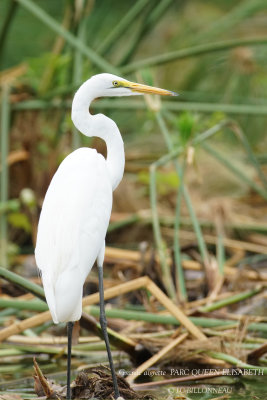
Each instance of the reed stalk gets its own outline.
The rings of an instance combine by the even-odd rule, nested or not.
[[[57,56],[61,54],[64,48],[65,43],[65,39],[60,35],[56,37],[55,41],[51,50],[51,56],[52,56],[48,62],[40,80],[38,91],[38,97],[46,97],[46,94],[50,87],[55,75],[56,65],[55,61]],[[61,21],[61,26],[68,31],[72,30],[71,29],[72,13],[72,8],[70,3],[65,6],[62,22]]]
[[[220,153],[212,147],[206,143],[202,143],[202,145],[203,149],[211,155],[223,165],[228,169],[242,181],[244,182],[256,192],[263,198],[267,201],[267,191],[262,188],[256,183],[251,179],[230,161],[229,158],[225,157],[222,153]]]
[[[0,35],[0,60],[2,60],[2,56],[3,50],[5,43],[6,38],[8,34],[8,32],[16,14],[17,8],[18,8],[18,4],[16,2],[12,1],[13,2],[10,2],[6,17],[4,21],[2,29]]]
[[[142,22],[138,30],[133,37],[133,38],[128,45],[125,52],[121,58],[119,64],[120,66],[127,64],[133,55],[139,45],[146,35],[153,29],[155,29],[156,24],[162,17],[167,10],[169,6],[173,0],[157,0],[157,3],[148,2],[148,6],[144,11],[142,15]]]
[[[44,291],[42,287],[24,278],[19,275],[8,270],[2,267],[0,267],[0,277],[1,277],[24,289],[24,290],[33,294],[42,300],[46,299],[45,298]]]
[[[40,312],[48,310],[48,306],[47,305],[44,301],[36,300],[28,300],[4,299],[0,298],[0,308],[12,307],[14,309],[19,310],[23,310],[38,311]]]
[[[256,157],[251,148],[251,146],[246,136],[240,126],[239,126],[235,123],[232,127],[233,132],[235,133],[237,137],[240,141],[244,148],[246,152],[251,165],[253,165],[257,173],[259,178],[264,186],[265,190],[267,190],[267,179],[261,168],[260,164]]]
[[[203,44],[167,53],[159,55],[138,61],[132,63],[125,66],[121,67],[121,73],[128,74],[141,69],[149,67],[156,66],[175,61],[198,56],[231,49],[236,47],[245,46],[250,46],[267,45],[267,37],[255,37],[257,38],[252,38],[229,40],[222,41],[220,42]]]
[[[126,379],[128,383],[131,383],[139,376],[145,371],[150,368],[155,364],[158,362],[172,350],[177,347],[188,337],[188,333],[184,333],[173,339],[165,346],[150,358],[137,367]]]
[[[40,7],[36,3],[31,0],[16,0],[20,5],[26,9],[33,15],[42,22],[50,29],[57,34],[63,37],[69,45],[78,50],[85,56],[102,71],[108,71],[112,73],[118,73],[118,69],[109,63],[96,52],[87,46],[78,38],[77,38],[56,21],[55,19],[48,14]]]
[[[267,180],[262,170],[258,161],[253,152],[246,136],[240,127],[235,121],[229,120],[224,120],[217,124],[208,130],[194,139],[193,142],[195,145],[201,142],[220,130],[220,129],[228,126],[233,132],[241,143],[245,151],[252,166],[254,166],[259,178],[266,190],[267,184]]]
[[[173,242],[174,252],[174,258],[176,270],[176,286],[178,291],[178,295],[179,299],[182,303],[187,301],[187,293],[184,272],[182,264],[182,260],[180,244],[179,235],[180,224],[181,210],[182,192],[181,188],[184,184],[184,180],[185,162],[184,162],[181,168],[181,177],[180,175],[181,182],[179,182],[179,186],[177,192],[177,196],[175,213],[174,230],[174,238]]]
[[[107,318],[121,318],[127,320],[143,321],[149,323],[168,324],[180,326],[180,322],[174,317],[170,315],[157,313],[153,313],[138,311],[133,311],[120,309],[110,308],[106,310]],[[197,326],[204,328],[209,328],[222,327],[226,328],[230,327],[233,328],[237,328],[240,322],[236,321],[215,318],[195,317],[189,317],[190,320]],[[249,332],[250,331],[267,332],[267,323],[250,323],[247,328]],[[95,306],[91,306],[87,308],[87,312],[96,317],[99,316],[99,308]]]
[[[162,280],[166,290],[169,296],[174,300],[176,297],[176,293],[171,274],[170,267],[167,256],[166,247],[163,240],[161,233],[158,215],[157,208],[157,204],[156,181],[156,170],[154,165],[152,164],[150,168],[150,199],[152,214],[152,222],[155,240],[160,261],[160,264],[162,272]]]
[[[160,113],[156,113],[156,118],[168,148],[169,153],[152,164],[150,168],[150,195],[152,215],[152,221],[156,244],[158,249],[164,278],[167,276],[167,282],[170,278],[168,275],[168,267],[167,256],[164,250],[163,240],[161,235],[160,222],[157,210],[156,176],[156,168],[172,160],[174,160],[175,165],[178,176],[181,183],[179,188],[184,197],[196,235],[201,256],[206,268],[209,261],[208,260],[208,253],[202,232],[197,218],[188,192],[186,187],[183,183],[182,176],[182,170],[176,158],[183,152],[182,146],[175,150],[171,140],[170,135],[163,119]],[[214,126],[196,137],[196,138],[192,140],[192,145],[197,145],[201,144],[204,146],[203,142],[212,136],[226,126],[232,121],[224,120]],[[224,244],[222,239],[218,246],[219,251],[218,256],[219,265],[221,273],[223,272],[224,258]],[[178,243],[174,243],[176,265],[178,274],[181,269],[179,266]],[[177,219],[179,219],[179,203],[177,203],[176,211],[175,228],[174,236],[177,240]],[[182,284],[181,285],[185,288],[184,280],[181,280]],[[172,291],[169,287],[169,293]],[[182,289],[184,294],[184,289]]]
[[[0,205],[0,215],[11,211],[14,212],[18,211],[20,208],[20,201],[17,199],[12,199],[2,202],[1,200]]]
[[[142,217],[138,214],[132,214],[130,216],[115,222],[111,222],[109,225],[108,230],[108,232],[112,232],[118,229],[120,229],[138,222],[142,222]]]
[[[135,21],[138,16],[143,10],[145,6],[149,3],[149,0],[137,0],[132,6],[129,10],[113,29],[106,38],[102,40],[102,41],[98,47],[98,54],[102,55],[109,52],[116,43],[133,22]]]
[[[232,296],[230,296],[222,300],[212,303],[212,304],[200,307],[199,310],[202,312],[210,312],[236,303],[247,299],[252,297],[261,292],[264,288],[262,287],[258,287],[258,288],[244,292],[242,292]]]
[[[186,185],[181,185],[180,190],[182,191],[189,213],[193,226],[194,230],[196,234],[199,248],[202,259],[204,265],[207,265],[208,261],[208,253],[199,223],[193,207],[189,193],[187,189]],[[168,150],[170,153],[174,151],[174,146],[172,142],[171,138],[164,120],[160,112],[159,111],[156,115],[157,121],[166,143]],[[174,163],[176,171],[180,181],[181,181],[181,168],[179,163],[177,159],[174,159]]]
[[[13,348],[4,348],[6,349],[1,348],[0,351],[0,357],[7,357],[16,356],[24,354],[24,351],[20,349],[16,348],[13,347],[13,344],[12,347]]]
[[[230,104],[220,103],[216,104],[212,103],[192,102],[186,102],[178,101],[174,102],[170,101],[164,101],[162,104],[162,110],[173,111],[175,112],[180,111],[193,111],[205,113],[220,112],[239,115],[259,115],[265,116],[267,113],[267,105],[239,104]],[[148,108],[142,100],[135,99],[131,99],[131,101],[114,99],[111,101],[104,99],[91,105],[93,109],[97,110],[102,109],[136,110],[145,110]],[[19,102],[12,105],[12,110],[44,110],[52,108],[54,109],[67,108],[71,108],[71,101],[63,101],[29,100],[27,101]],[[58,91],[61,96],[69,93],[72,93],[78,88],[71,86],[66,89],[63,88]]]
[[[73,73],[72,82],[73,86],[79,86],[80,82],[82,81],[83,63],[83,55],[80,50],[81,49],[74,49],[73,69]],[[82,16],[78,23],[77,32],[77,38],[80,42],[84,44],[85,43],[86,31],[86,16]],[[73,123],[72,128],[72,150],[78,149],[81,145],[81,137],[78,130],[77,129]]]
[[[193,39],[195,43],[203,43],[217,36],[226,32],[230,32],[231,29],[236,27],[239,23],[247,19],[252,18],[254,14],[263,9],[266,9],[266,4],[265,0],[254,0],[252,3],[251,0],[245,0],[232,7],[229,12],[225,14],[220,18],[216,18],[216,21],[204,28],[204,32],[199,32],[196,38],[195,34]]]
[[[244,362],[235,357],[228,354],[223,353],[219,352],[209,351],[205,353],[216,359],[224,361],[231,364],[232,365],[236,366],[238,368],[242,368],[248,370],[260,370],[262,374],[267,375],[267,367],[263,367],[256,365],[252,365]]]
[[[8,184],[9,175],[8,166],[9,140],[10,114],[10,105],[9,98],[10,90],[9,86],[4,85],[2,91],[1,121],[1,137],[0,141],[1,147],[1,165],[0,196],[0,204],[7,204],[8,200],[9,185]],[[8,236],[7,219],[5,214],[0,214],[0,252],[1,250],[0,259],[1,263],[4,267],[8,267],[7,247],[8,249]]]
[[[222,233],[218,233],[216,248],[216,253],[218,266],[219,272],[223,277],[224,274],[224,266],[226,261],[225,252],[224,242]]]

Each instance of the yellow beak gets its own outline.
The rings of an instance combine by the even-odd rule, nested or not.
[[[126,82],[128,83],[124,86],[127,87],[133,91],[136,92],[148,94],[155,94],[169,96],[178,96],[178,94],[174,92],[167,90],[150,86],[136,83],[130,82]]]

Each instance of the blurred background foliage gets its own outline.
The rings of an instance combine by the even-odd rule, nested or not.
[[[44,194],[59,163],[75,147],[92,145],[105,154],[105,146],[97,139],[91,140],[78,134],[73,127],[70,117],[71,99],[76,88],[93,74],[105,71],[114,72],[127,78],[170,89],[180,93],[180,97],[171,101],[138,98],[122,100],[104,99],[93,105],[94,112],[102,111],[116,121],[124,138],[126,149],[126,176],[115,195],[114,212],[131,213],[150,208],[148,195],[150,180],[149,165],[171,150],[168,141],[173,150],[182,146],[187,169],[186,179],[191,189],[195,210],[199,218],[212,218],[207,208],[207,199],[218,198],[228,199],[247,195],[252,186],[238,174],[226,172],[218,161],[212,161],[199,145],[194,146],[194,152],[188,155],[193,142],[199,135],[224,120],[231,119],[238,128],[236,135],[228,124],[209,141],[226,156],[227,160],[240,168],[252,183],[258,180],[264,198],[266,190],[263,174],[255,173],[253,162],[264,169],[267,158],[266,122],[267,56],[267,0],[139,0],[135,1],[83,0],[1,0],[0,5],[0,57],[2,101],[1,157],[2,161],[1,202],[2,240],[7,234],[4,226],[8,220],[10,254],[33,251],[38,216]],[[176,211],[176,190],[181,183],[181,177],[169,162],[157,172],[158,207],[164,212]],[[138,242],[147,238],[145,230],[135,236],[132,230],[125,239],[115,236],[114,240]],[[161,103],[169,136],[164,135],[156,116]],[[246,141],[247,152],[239,140],[242,130]],[[253,151],[255,155],[252,159],[247,156]]]
[[[202,320],[201,329],[209,327],[208,350],[218,343],[217,351],[226,353],[206,353],[203,341],[188,348],[190,366],[195,362],[190,356],[197,351],[196,362],[214,362],[213,357],[241,367],[246,359],[258,366],[266,364],[266,305],[267,255],[267,100],[267,0],[0,0],[0,88],[1,92],[0,227],[1,324],[7,327],[34,314],[35,298],[21,296],[33,282],[40,284],[34,256],[34,251],[39,215],[46,190],[61,161],[78,146],[93,146],[105,156],[107,147],[100,139],[82,136],[73,126],[70,115],[71,103],[75,91],[80,84],[94,74],[108,72],[136,81],[178,92],[178,97],[160,99],[154,96],[135,96],[131,98],[98,99],[91,105],[92,113],[102,112],[117,122],[125,144],[126,161],[124,178],[114,193],[113,210],[107,236],[105,283],[106,288],[146,275],[176,303],[181,304],[186,313]],[[152,344],[145,344],[151,353],[158,352],[157,335],[163,327],[160,317],[165,317],[148,290],[116,299],[120,320],[113,326],[127,334],[148,332]],[[28,347],[18,347],[20,359],[11,340],[11,353],[15,358],[9,360],[5,342],[1,353],[5,360],[0,369],[5,379],[15,378],[32,375],[32,364],[26,368],[25,358],[31,361]],[[128,310],[151,312],[159,325],[125,325],[121,313]],[[58,364],[64,351],[60,348],[60,356],[44,358],[46,372],[66,367]],[[84,287],[84,295],[98,290],[97,275],[94,269]],[[48,322],[23,332],[35,339],[50,326]],[[18,277],[5,268],[9,268],[25,277],[22,291],[16,288]],[[250,396],[260,396],[260,385],[257,381]],[[50,347],[30,350],[52,355]],[[91,347],[81,351],[92,362]],[[231,381],[227,382],[244,390],[244,382]],[[171,330],[170,336],[162,337],[164,345],[175,336]],[[255,348],[259,355],[243,352]],[[173,360],[180,360],[175,347]],[[53,333],[62,335],[60,326]],[[212,309],[218,325],[213,324]],[[76,367],[82,365],[76,356]],[[95,360],[100,361],[99,351]]]

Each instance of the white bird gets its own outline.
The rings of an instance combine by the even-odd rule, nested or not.
[[[150,93],[165,95],[177,95],[169,91],[131,82],[112,74],[104,73],[92,77],[80,86],[74,97],[72,105],[72,121],[79,131],[88,137],[97,136],[104,140],[107,147],[107,160],[93,148],[80,148],[68,155],[60,165],[51,182],[45,196],[39,221],[35,253],[37,265],[40,270],[46,298],[54,323],[68,322],[68,359],[67,398],[71,399],[70,381],[71,339],[73,322],[80,319],[82,311],[82,298],[83,284],[96,259],[99,275],[100,311],[100,321],[106,345],[113,379],[115,398],[120,397],[108,339],[104,306],[103,279],[103,265],[105,249],[105,238],[109,222],[112,206],[112,193],[120,182],[123,176],[125,160],[123,139],[115,122],[103,114],[91,115],[88,108],[95,98],[110,96],[127,96],[139,94]]]

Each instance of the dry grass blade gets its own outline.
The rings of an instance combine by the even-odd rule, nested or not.
[[[43,374],[35,358],[33,360],[35,373],[36,375],[34,376],[35,382],[35,387],[37,390],[38,391],[43,391],[47,398],[53,396],[53,391],[52,387],[51,389],[47,380]]]
[[[24,399],[18,394],[14,393],[11,394],[4,393],[0,394],[0,400],[20,400]]]
[[[48,338],[47,336],[43,337],[29,337],[21,335],[13,335],[8,338],[8,342],[12,343],[16,343],[30,345],[67,345],[67,337],[49,336]],[[89,336],[87,337],[79,337],[78,343],[92,343],[99,342],[100,338],[97,336]]]
[[[132,359],[135,359],[136,351],[136,347],[137,343],[131,339],[108,327],[107,328],[110,344],[119,350],[123,351],[129,354]],[[101,326],[92,316],[87,314],[88,313],[83,312],[80,321],[80,326],[88,331],[97,335],[101,338],[103,338],[103,334]]]
[[[202,333],[200,329],[196,327],[182,311],[146,276],[121,284],[105,290],[105,300],[115,297],[119,294],[121,295],[138,289],[145,288],[151,292],[163,306],[167,308],[172,315],[195,337],[201,340],[206,339],[206,336]],[[26,329],[39,325],[51,319],[51,315],[49,311],[47,311],[20,322],[17,322],[6,328],[0,331],[0,341],[6,340],[9,336],[20,333]],[[83,298],[83,306],[93,305],[99,303],[99,294],[96,293]]]
[[[241,250],[249,251],[250,252],[263,254],[267,254],[267,247],[262,245],[243,241],[232,239],[227,238],[223,238],[222,241],[223,241],[223,245],[227,248]],[[189,240],[195,240],[196,236],[194,232],[184,231],[185,230],[181,231],[180,232],[180,236],[182,239]],[[217,243],[217,239],[214,235],[204,234],[204,238],[207,243],[211,244],[215,244]],[[173,230],[169,228],[164,228],[164,233],[168,234],[172,236],[173,234]]]
[[[148,277],[148,283],[146,286],[149,291],[155,296],[160,303],[166,307],[169,311],[194,337],[200,340],[202,340],[206,339],[206,337],[189,319],[180,309],[180,308],[173,303],[154,283],[155,282],[151,281]]]
[[[125,294],[129,292],[134,291],[143,287],[147,287],[147,286],[149,279],[147,276],[143,276],[145,277],[138,278],[115,286],[106,290],[105,291],[104,296],[105,300],[108,300],[119,295]],[[86,306],[95,304],[99,303],[99,293],[95,293],[84,298],[83,301],[83,307]]]
[[[136,263],[140,263],[141,259],[140,252],[138,251],[129,250],[117,248],[106,247],[105,261],[109,263],[121,262],[122,259],[126,262]],[[240,260],[240,256],[238,253],[238,260],[233,260],[233,262],[228,260],[225,266],[225,274],[232,278],[241,273],[246,279],[251,280],[257,280],[262,281],[267,280],[267,276],[264,272],[260,272],[251,270],[245,270],[241,271],[231,266],[235,263]],[[225,239],[228,241],[224,242],[225,247],[233,248],[238,251],[242,248],[242,252],[245,250],[249,251],[252,249],[247,247],[247,242]],[[202,270],[202,264],[194,260],[190,260],[184,259],[182,263],[183,268],[187,270]],[[180,231],[181,237],[185,239],[194,240],[196,235],[192,232]],[[216,244],[216,238],[211,235],[203,235],[207,243]],[[145,260],[149,261],[151,256],[149,253],[145,253]],[[164,232],[167,232],[174,231],[169,228],[163,228]],[[155,260],[156,262],[160,262],[156,253]],[[262,246],[257,250],[263,250],[263,246]],[[252,247],[256,252],[257,248]],[[205,303],[206,301],[204,298],[203,300]],[[242,258],[244,257],[244,252]]]
[[[248,361],[249,362],[253,362],[254,364],[258,362],[259,358],[263,356],[263,355],[267,353],[267,343],[264,344],[258,348],[249,353],[247,357]]]
[[[196,376],[194,375],[190,375],[188,376],[184,376],[175,378],[160,380],[162,381],[155,381],[136,384],[131,385],[133,388],[145,390],[151,386],[166,385],[173,383],[177,383],[190,381],[194,381],[196,380]],[[225,374],[224,370],[219,370],[215,372],[210,372],[205,374],[201,374],[197,375],[197,379],[197,380],[201,380],[219,377],[224,375]]]
[[[51,316],[50,311],[46,311],[34,316],[26,319],[22,321],[13,323],[13,324],[5,328],[0,331],[0,342],[8,338],[9,336],[23,332],[24,330],[32,328],[40,325],[50,320]]]
[[[131,383],[132,382],[140,375],[146,370],[156,363],[171,350],[187,338],[188,334],[189,333],[184,333],[179,336],[171,341],[171,342],[164,347],[157,353],[155,354],[150,358],[133,371],[131,375],[130,375],[126,378],[127,382]]]
[[[16,322],[0,331],[0,342],[6,339],[10,336],[21,332],[25,330],[42,324],[50,320],[51,316],[50,311],[46,311],[44,312],[19,322]],[[148,278],[146,277],[142,277],[130,282],[110,288],[105,291],[105,300],[115,297],[119,294],[123,294],[133,290],[135,290],[145,286]],[[83,301],[83,306],[95,304],[99,303],[99,294],[95,293],[84,298]]]
[[[3,85],[10,85],[18,78],[26,72],[27,68],[26,62],[15,67],[13,67],[7,70],[1,71],[0,76],[1,87]]]
[[[252,290],[235,294],[236,295],[231,295],[223,299],[218,301],[214,301],[211,303],[205,306],[200,307],[199,311],[204,312],[208,312],[213,311],[244,300],[256,295],[261,292],[264,288],[265,287],[259,286]]]

